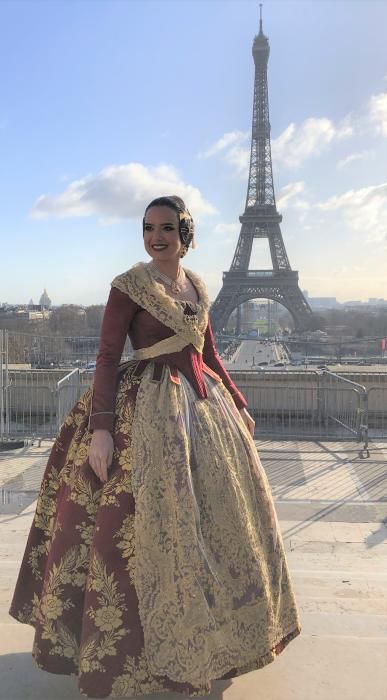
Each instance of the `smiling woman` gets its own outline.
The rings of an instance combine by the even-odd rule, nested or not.
[[[153,260],[150,266],[151,272],[166,285],[166,289],[170,288],[175,296],[182,293],[184,299],[197,301],[197,292],[179,264],[179,259],[185,255],[191,242],[194,248],[194,228],[193,221],[188,211],[184,210],[184,202],[179,198],[171,198],[163,197],[153,201],[147,206],[143,222],[144,247]],[[182,212],[171,209],[170,202],[175,201],[183,208]]]
[[[254,422],[246,409],[247,403],[223,366],[215,346],[209,318],[209,297],[201,277],[179,263],[193,242],[194,228],[192,217],[179,197],[162,197],[148,205],[143,222],[144,246],[152,261],[138,263],[113,279],[103,321],[93,387],[85,392],[67,416],[52,449],[41,486],[35,514],[10,609],[11,616],[36,628],[32,655],[38,667],[57,674],[77,674],[79,691],[90,698],[128,696],[171,691],[193,696],[211,693],[212,680],[232,678],[269,664],[302,631],[271,491],[253,440]],[[119,365],[127,333],[134,347],[134,359]]]

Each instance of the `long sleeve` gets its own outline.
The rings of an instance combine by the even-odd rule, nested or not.
[[[102,322],[99,351],[97,356],[93,387],[92,403],[89,421],[89,430],[102,429],[113,431],[115,395],[116,391],[116,375],[130,325],[138,306],[129,296],[112,286],[107,303]]]
[[[223,364],[221,359],[217,351],[211,326],[209,320],[205,334],[205,339],[203,351],[203,360],[205,364],[217,373],[221,378],[224,384],[229,391],[233,398],[234,402],[238,409],[248,406],[248,403],[242,393],[238,389],[231,378]]]

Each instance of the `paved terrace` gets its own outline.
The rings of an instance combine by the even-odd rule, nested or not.
[[[275,441],[259,440],[257,445],[271,484],[301,614],[302,632],[271,665],[231,681],[216,682],[209,700],[357,700],[387,700],[387,442],[373,442],[370,446],[370,457],[365,459],[355,442]],[[81,698],[74,678],[57,676],[40,671],[34,667],[31,658],[33,628],[16,622],[8,614],[9,603],[36,504],[36,494],[51,445],[44,443],[12,452],[0,453],[0,480],[4,501],[14,501],[0,507],[0,700],[60,700]],[[167,700],[182,697],[175,694],[145,696],[150,700]]]

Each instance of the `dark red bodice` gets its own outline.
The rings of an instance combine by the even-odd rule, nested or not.
[[[100,343],[94,379],[92,408],[89,425],[90,430],[99,429],[113,430],[115,394],[116,390],[117,370],[128,334],[134,349],[148,347],[163,339],[174,335],[174,331],[163,324],[136,303],[126,294],[112,286],[109,296],[102,323]],[[237,407],[241,408],[247,406],[247,401],[232,381],[221,360],[216,348],[209,320],[205,337],[203,353],[198,352],[194,346],[190,344],[178,352],[160,355],[144,362],[153,362],[157,365],[169,364],[172,376],[177,376],[177,370],[181,371],[190,382],[199,397],[205,399],[207,395],[203,372],[216,373],[230,392]],[[186,304],[185,313],[192,313],[190,306]]]

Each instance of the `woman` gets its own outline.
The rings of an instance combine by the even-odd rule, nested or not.
[[[247,402],[230,379],[217,354],[208,317],[209,301],[205,287],[199,276],[179,264],[193,242],[194,222],[180,197],[161,197],[148,205],[143,222],[144,247],[152,261],[137,264],[113,280],[104,316],[93,387],[85,392],[64,422],[52,450],[42,482],[36,510],[10,610],[11,616],[36,628],[32,656],[39,667],[50,672],[77,675],[80,692],[89,697],[119,697],[171,691],[192,695],[209,694],[212,680],[236,677],[270,663],[301,630],[283,545],[269,485],[252,439],[254,423],[246,408]],[[134,360],[118,365],[128,333],[134,349]]]

